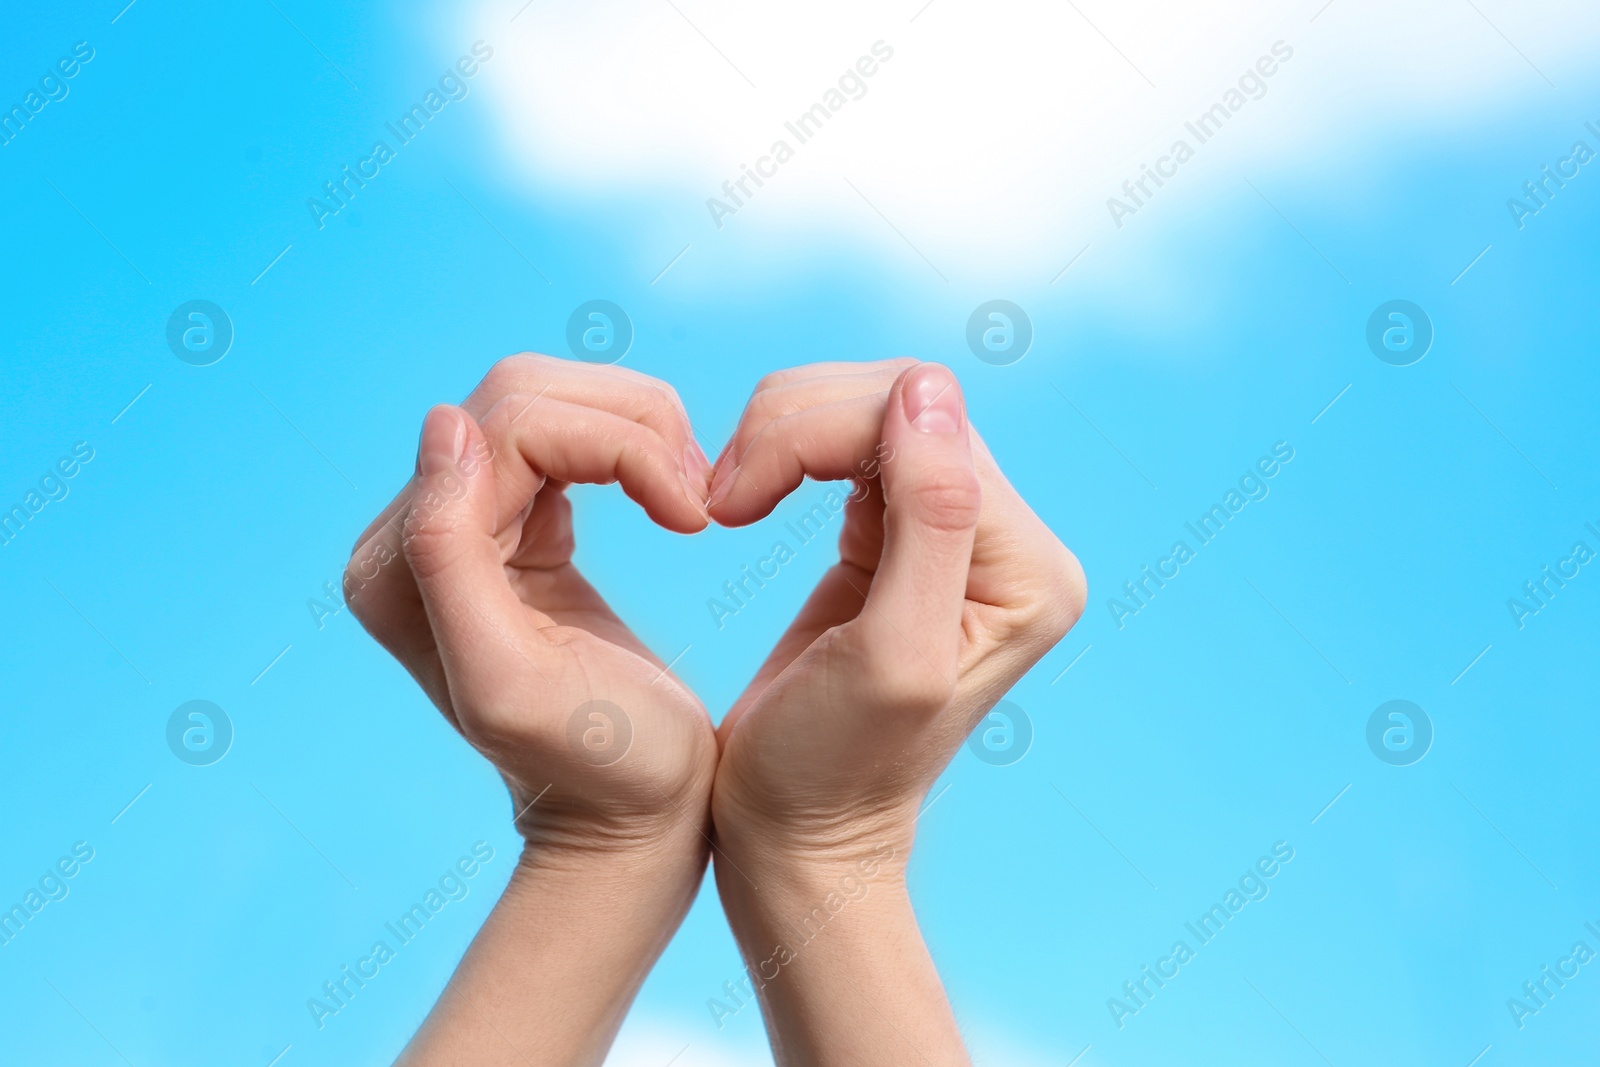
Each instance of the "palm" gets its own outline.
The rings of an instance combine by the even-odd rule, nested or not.
[[[848,501],[840,540],[841,560],[825,573],[797,615],[725,717],[718,731],[724,745],[736,723],[767,691],[774,681],[827,631],[854,618],[860,612],[881,552],[883,533],[883,504],[875,482],[870,482],[865,493],[858,492]]]
[[[622,621],[571,561],[575,546],[569,503],[561,483],[548,483],[539,490],[524,519],[508,523],[499,533],[507,580],[528,611],[525,623],[530,631],[544,628],[544,639],[556,635],[569,654],[558,679],[527,677],[523,682],[547,698],[552,680],[569,705],[550,710],[531,703],[524,709],[529,728],[553,711],[562,719],[589,700],[602,699],[619,706],[639,747],[632,760],[615,768],[623,774],[605,774],[610,788],[620,793],[616,799],[658,807],[662,793],[677,793],[682,778],[694,775],[699,757],[696,735],[709,733],[709,718],[696,696],[667,672],[665,665]],[[540,760],[532,775],[548,772],[547,760]],[[529,674],[540,673],[529,660]]]
[[[1076,560],[1017,496],[964,416],[949,372],[890,364],[852,372],[833,364],[771,377],[758,387],[720,465],[721,494],[713,494],[711,513],[728,526],[762,519],[806,477],[829,480],[872,470],[869,491],[847,509],[838,563],[828,571],[718,730],[723,751],[713,798],[714,822],[724,832],[750,826],[767,828],[748,839],[770,850],[774,827],[801,846],[833,848],[846,836],[909,831],[916,803],[949,762],[982,714],[1068,629],[1082,608],[1083,582]]]
[[[709,718],[702,705],[616,615],[573,563],[574,541],[570,506],[563,483],[545,482],[525,509],[505,516],[496,534],[506,582],[527,611],[496,623],[494,639],[520,652],[508,659],[513,668],[495,681],[499,696],[494,709],[459,706],[413,575],[407,568],[378,590],[390,606],[379,616],[404,624],[374,630],[411,672],[451,723],[501,767],[520,809],[551,786],[549,804],[580,802],[621,818],[643,810],[658,811],[692,792],[692,783],[704,775],[712,748]],[[604,700],[622,710],[627,746],[613,762],[601,754],[572,750],[567,721],[591,700]],[[565,653],[552,662],[532,651],[553,639]],[[498,722],[491,731],[481,727],[487,709]]]

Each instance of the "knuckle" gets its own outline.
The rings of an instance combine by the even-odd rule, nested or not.
[[[886,654],[879,657],[873,666],[872,675],[880,700],[889,708],[912,714],[933,714],[947,706],[954,697],[954,683],[936,671],[933,666],[914,654],[894,654],[897,650],[885,650]]]
[[[686,414],[686,408],[678,391],[669,383],[653,379],[655,388],[673,410],[679,413]]]
[[[547,358],[531,353],[520,353],[499,359],[489,370],[482,381],[480,388],[491,396],[497,397],[525,389],[528,382],[535,380],[541,370],[541,361]]]
[[[790,420],[826,402],[826,396],[820,399],[816,393],[806,388],[805,383],[787,382],[780,383],[753,396],[747,406],[745,418],[747,423],[764,426],[771,423]]]
[[[1087,577],[1078,558],[1057,541],[1060,559],[1051,573],[1051,601],[1057,606],[1056,631],[1053,635],[1058,639],[1066,634],[1080,619],[1087,605],[1088,591]]]
[[[785,391],[780,384],[760,390],[753,394],[746,407],[742,420],[743,425],[763,426],[787,413],[788,409],[785,402]]]
[[[488,436],[507,433],[540,394],[527,392],[519,388],[508,388],[500,394],[480,422],[480,426]],[[528,383],[524,377],[516,384],[523,385]]]
[[[934,529],[946,531],[962,531],[976,527],[982,508],[982,492],[976,475],[972,470],[951,466],[939,466],[923,471],[906,494],[908,509],[919,522]]]
[[[769,422],[756,423],[748,419],[742,422],[729,444],[727,451],[731,461],[741,466],[751,461],[770,438],[773,431],[773,423]]]
[[[419,582],[426,583],[449,570],[452,557],[448,538],[436,528],[429,524],[421,524],[416,527],[408,526],[404,542],[404,553],[408,563]]]
[[[760,486],[766,486],[771,479],[789,486],[799,485],[804,478],[803,463],[800,457],[809,445],[800,435],[796,416],[785,416],[776,419],[742,426],[734,441],[730,453],[741,468],[755,469]]]
[[[480,701],[457,709],[458,722],[463,737],[476,748],[487,753],[500,752],[519,745],[527,730],[526,716],[510,702],[503,700]]]
[[[791,379],[796,372],[796,369],[785,369],[768,373],[758,380],[752,392],[752,400],[763,393],[784,384]]]
[[[428,489],[418,493],[407,511],[401,532],[401,543],[404,556],[419,581],[427,581],[450,569],[458,551],[457,525],[448,512],[449,497],[447,491],[440,489]]]
[[[478,422],[479,434],[451,473],[452,477],[471,478],[483,467],[499,468],[503,457],[516,458],[522,442],[538,425],[530,414],[540,394],[512,391],[500,396]]]
[[[370,630],[374,617],[369,610],[369,599],[363,593],[392,569],[392,564],[401,554],[393,543],[392,526],[386,526],[379,534],[369,539],[355,550],[346,565],[342,577],[342,589],[343,599],[357,620]]]
[[[1087,606],[1088,588],[1086,576],[1076,556],[1052,536],[1050,552],[1037,568],[1040,578],[1037,597],[1022,621],[1024,630],[1052,644],[1058,642],[1077,624]]]
[[[653,461],[663,461],[672,466],[677,466],[677,460],[666,438],[656,430],[642,423],[627,422],[617,427],[616,432],[619,436],[621,452],[625,455],[631,453],[648,457]]]
[[[689,433],[689,421],[687,411],[677,391],[669,384],[653,381],[647,392],[646,404],[648,414],[663,436],[680,432]]]
[[[376,572],[369,574],[359,565],[357,556],[353,555],[346,565],[342,577],[342,588],[344,600],[352,615],[366,628],[370,629],[367,599],[360,595],[369,581],[376,576]]]

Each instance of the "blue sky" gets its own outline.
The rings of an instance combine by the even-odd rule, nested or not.
[[[19,1062],[302,1065],[387,1062],[410,1035],[508,876],[515,847],[500,782],[345,612],[317,614],[355,536],[408,473],[426,407],[462,396],[500,355],[566,351],[568,315],[593,298],[624,307],[636,334],[625,364],[672,381],[714,451],[763,372],[819,359],[919,355],[958,371],[976,423],[1019,490],[1084,561],[1092,597],[1080,626],[1009,694],[1034,730],[1027,754],[1003,767],[958,754],[923,818],[911,875],[920,919],[980,1063],[1104,1065],[1235,1063],[1579,1064],[1597,1037],[1600,962],[1537,1006],[1522,989],[1584,942],[1600,953],[1595,694],[1600,564],[1571,564],[1578,541],[1600,554],[1593,328],[1600,163],[1586,163],[1520,228],[1507,202],[1583,142],[1600,152],[1590,26],[1570,6],[1427,8],[1394,19],[1438,32],[1398,47],[1380,9],[1351,2],[1265,14],[1240,2],[1189,53],[1158,20],[1084,6],[1087,25],[1043,15],[1062,52],[1098,64],[1068,91],[1001,79],[1007,33],[970,43],[996,81],[964,111],[918,112],[942,70],[979,84],[950,43],[974,25],[956,5],[836,16],[785,51],[721,6],[622,7],[613,40],[574,6],[248,3],[228,10],[144,0],[19,15],[0,44],[0,103],[16,104],[83,41],[94,53],[0,150],[4,221],[0,505],[40,506],[0,550],[9,690],[0,903],[18,902],[82,842],[94,852],[0,953],[8,1047]],[[684,538],[655,529],[615,490],[578,488],[580,562],[597,586],[720,715],[832,556],[816,541],[720,630],[706,602],[824,489],[808,484],[764,526]],[[766,1054],[754,1007],[717,1027],[706,1005],[740,964],[710,884],[635,1006],[616,1064],[744,1064]],[[877,39],[896,42],[896,60],[816,147],[718,230],[703,201]],[[1297,48],[1276,81],[1118,230],[1105,203],[1279,39]],[[494,852],[467,890],[321,1030],[305,1003],[478,842]],[[1422,307],[1435,336],[1420,362],[1394,367],[1367,347],[1368,316],[1394,298]],[[1034,328],[1030,351],[1001,367],[967,349],[967,318],[991,298],[1019,304]],[[234,338],[220,361],[194,367],[167,347],[168,317],[194,299],[223,308]],[[168,749],[168,719],[191,699],[223,708],[234,736],[220,761],[193,767]],[[1424,709],[1434,736],[1421,760],[1397,767],[1368,748],[1368,718],[1396,698]],[[410,144],[385,132],[481,39],[494,52]],[[1209,944],[1186,930],[1281,841],[1294,853]],[[1186,530],[1277,447],[1294,453],[1208,545]],[[307,204],[379,139],[394,153],[321,228]],[[1121,626],[1109,601],[1181,539],[1195,555]],[[1197,951],[1134,1015],[1107,1006],[1180,939]],[[615,72],[631,48],[684,75],[659,87],[676,127]],[[1547,566],[1570,575],[1532,615],[1508,607]],[[577,40],[583,70],[536,63]],[[1003,112],[999,149],[966,135]],[[1025,5],[994,15],[1015,41]]]

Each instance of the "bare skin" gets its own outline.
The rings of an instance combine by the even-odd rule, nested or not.
[[[1087,594],[1078,562],[1016,495],[967,421],[959,386],[944,367],[907,360],[805,367],[764,378],[715,470],[703,458],[671,388],[630,371],[527,356],[504,360],[462,406],[429,412],[415,477],[363,535],[346,575],[355,614],[410,671],[463,736],[495,763],[506,780],[526,847],[509,887],[401,1062],[408,1064],[599,1064],[639,987],[693,900],[714,837],[718,888],[762,1003],[776,1057],[783,1066],[968,1062],[953,1016],[918,929],[903,879],[920,801],[982,715],[1077,621]],[[567,483],[615,481],[660,524],[683,533],[759,520],[806,479],[858,479],[841,537],[841,562],[829,571],[716,732],[700,702],[629,631],[574,569]]]
[[[804,478],[849,478],[877,458],[878,474],[847,506],[839,563],[827,573],[718,730],[721,752],[713,798],[718,889],[760,995],[777,1061],[780,1065],[965,1064],[968,1058],[936,972],[920,936],[903,879],[918,809],[929,788],[988,709],[1078,620],[1087,591],[1078,562],[1012,490],[967,421],[958,384],[943,366],[897,362],[849,368],[825,365],[786,372],[761,383],[715,473],[710,512],[717,522],[737,526],[763,517]]]
[[[435,407],[424,424],[416,476],[364,534],[346,571],[346,591],[355,616],[406,666],[452,724],[499,769],[510,789],[516,824],[527,844],[507,890],[400,1063],[409,1064],[596,1064],[601,1062],[640,984],[682,920],[702,880],[708,851],[708,803],[717,747],[705,708],[624,625],[574,567],[569,482],[617,482],[662,526],[685,533],[704,528],[707,463],[670,388],[631,372],[536,357],[515,357],[499,364],[460,408]]]

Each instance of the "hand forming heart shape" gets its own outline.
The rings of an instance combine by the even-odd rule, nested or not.
[[[415,476],[361,537],[346,573],[346,595],[355,615],[408,669],[464,737],[497,765],[510,787],[529,864],[582,866],[587,857],[646,855],[673,927],[688,905],[715,840],[719,890],[754,968],[782,967],[797,956],[771,929],[771,901],[759,886],[803,886],[793,905],[799,909],[829,881],[882,865],[901,880],[921,799],[981,717],[1078,619],[1087,593],[1079,563],[1016,494],[967,420],[960,388],[947,368],[906,359],[864,364],[819,364],[769,375],[759,382],[732,438],[713,469],[698,447],[681,401],[670,386],[630,370],[522,354],[499,362],[460,408],[437,406],[424,423]],[[806,479],[853,479],[839,556],[716,731],[702,704],[630,631],[575,569],[568,483],[618,483],[658,524],[680,533],[749,524],[767,515]],[[823,1059],[826,1039],[807,1032],[803,999],[769,1004],[769,1023]]]

